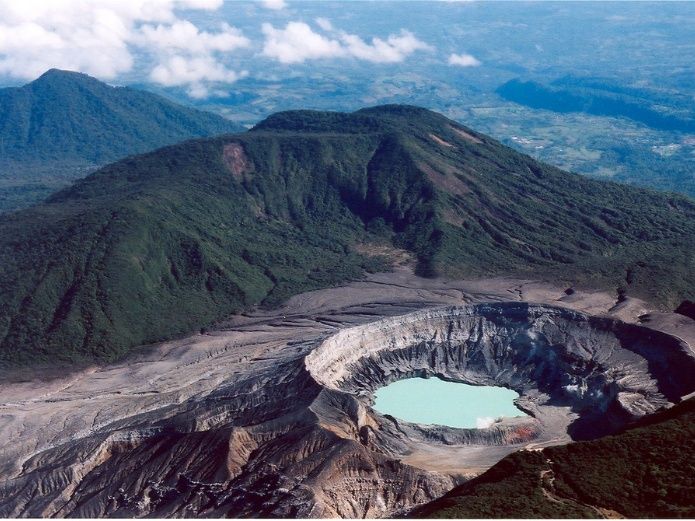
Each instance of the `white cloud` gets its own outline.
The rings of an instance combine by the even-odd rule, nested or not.
[[[150,80],[165,86],[188,86],[187,92],[190,96],[200,98],[208,96],[208,89],[205,84],[212,83],[233,83],[246,74],[228,69],[217,56],[218,53],[227,53],[250,45],[250,41],[237,29],[225,23],[221,24],[219,32],[200,31],[194,24],[185,20],[178,20],[171,24],[165,25],[146,25],[141,28],[136,41],[150,52],[156,54],[158,63],[150,73]]]
[[[331,31],[333,30],[333,26],[331,22],[327,18],[319,17],[315,19],[315,21],[318,26],[325,31]]]
[[[188,86],[187,92],[191,97],[200,98],[206,97],[209,91],[206,83],[232,83],[248,74],[244,71],[238,73],[227,68],[210,56],[194,57],[185,57],[174,55],[159,63],[151,72],[150,79],[155,82],[165,86]]]
[[[134,65],[134,51],[153,55],[156,62],[150,77],[155,81],[170,85],[176,84],[189,85],[198,94],[202,93],[202,81],[231,81],[240,75],[226,69],[215,55],[250,45],[248,41],[238,29],[223,23],[217,32],[202,31],[189,21],[178,19],[177,10],[215,10],[222,6],[224,0],[0,0],[0,74],[22,79],[33,79],[50,68],[57,68],[80,71],[105,80],[113,79],[131,70]]]
[[[490,417],[480,417],[476,419],[476,428],[481,429],[487,428],[494,424],[495,422],[494,418]]]
[[[130,69],[134,62],[125,42],[131,30],[133,18],[132,7],[125,9],[115,5],[111,7],[91,8],[87,2],[50,2],[1,0],[0,5],[0,73],[24,79],[32,79],[51,67],[78,70],[109,79]],[[146,13],[149,18],[163,18],[164,14],[159,11]]]
[[[311,59],[334,57],[345,55],[345,51],[339,42],[326,37],[314,32],[308,24],[301,22],[289,22],[284,29],[276,29],[269,23],[262,24],[262,31],[265,36],[265,41],[263,49],[263,54],[286,64],[299,63]]]
[[[330,37],[315,31],[305,22],[289,22],[284,29],[277,29],[267,22],[261,27],[265,37],[263,54],[286,64],[299,63],[313,59],[350,57],[376,63],[388,63],[401,62],[416,50],[428,50],[432,48],[418,39],[409,31],[403,30],[398,34],[389,35],[386,40],[376,37],[367,42],[358,36],[341,31],[336,32],[328,19],[320,18],[315,21],[324,31],[330,33]]]
[[[141,29],[138,39],[144,46],[166,52],[173,51],[185,51],[189,54],[196,54],[223,51],[229,52],[239,48],[246,47],[251,43],[239,30],[224,23],[220,25],[220,31],[216,33],[201,31],[193,24],[186,20],[178,20],[172,24],[166,25],[144,25]]]
[[[431,50],[430,46],[419,40],[409,31],[403,30],[397,35],[391,35],[385,40],[378,38],[373,38],[369,44],[357,36],[345,33],[342,33],[340,38],[347,48],[349,54],[357,58],[378,63],[388,63],[401,62],[409,55],[418,50]]]
[[[448,59],[448,64],[464,67],[473,67],[481,65],[481,62],[473,56],[469,54],[461,53],[463,54],[451,54]]]
[[[269,9],[276,10],[281,10],[287,7],[287,4],[285,0],[260,0],[263,5],[263,6]]]

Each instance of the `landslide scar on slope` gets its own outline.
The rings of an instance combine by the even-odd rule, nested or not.
[[[457,128],[453,126],[450,126],[451,130],[452,130],[459,136],[465,140],[477,144],[481,144],[482,142],[480,139],[469,133],[461,129]]]
[[[431,139],[437,143],[442,146],[448,147],[452,147],[455,146],[446,141],[438,136],[434,134],[430,133],[429,136]]]
[[[235,179],[242,180],[244,176],[252,171],[252,164],[246,155],[244,150],[241,144],[236,142],[224,144],[223,153],[223,162],[226,167],[232,174]]]
[[[424,162],[418,162],[417,167],[423,172],[435,186],[449,193],[464,197],[471,192],[471,191],[460,178],[452,174],[447,174],[437,170],[429,164]]]

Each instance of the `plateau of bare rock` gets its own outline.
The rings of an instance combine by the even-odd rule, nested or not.
[[[610,294],[580,291],[571,293],[544,283],[506,279],[468,281],[416,278],[405,269],[341,287],[300,294],[275,311],[233,316],[217,330],[139,350],[123,363],[93,367],[48,381],[29,378],[0,386],[1,436],[8,441],[0,451],[0,515],[24,517],[276,517],[382,517],[400,514],[437,498],[514,452],[598,437],[676,402],[694,390],[693,324],[670,320],[672,314],[654,313],[645,302],[629,300],[618,307]],[[392,381],[414,376],[435,376],[459,382],[509,387],[519,393],[517,404],[530,416],[502,419],[481,430],[409,423],[373,410],[373,391]]]

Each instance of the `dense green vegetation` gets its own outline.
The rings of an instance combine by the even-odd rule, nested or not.
[[[411,517],[464,518],[591,518],[614,517],[641,518],[694,518],[695,512],[695,399],[690,399],[665,412],[648,417],[637,426],[619,434],[587,442],[582,442],[536,451],[522,451],[507,457],[479,477],[456,488],[443,497],[413,511]]]
[[[500,86],[496,92],[506,99],[533,108],[551,110],[557,112],[584,112],[595,115],[628,118],[658,130],[674,131],[690,133],[695,132],[695,107],[692,98],[684,95],[678,96],[657,91],[624,87],[600,79],[568,77],[556,81],[549,85],[531,81],[512,80]]]
[[[50,160],[81,159],[96,163],[108,162],[131,154],[145,152],[161,146],[197,136],[207,136],[240,129],[234,124],[218,116],[179,105],[153,94],[125,87],[112,87],[84,74],[52,69],[24,87],[0,89],[0,158],[12,160]]]
[[[256,304],[273,305],[293,294],[359,277],[367,270],[385,269],[384,259],[360,256],[355,246],[361,243],[392,244],[413,252],[421,275],[520,275],[627,292],[670,306],[695,294],[695,283],[690,275],[695,267],[695,204],[688,199],[582,178],[539,163],[434,113],[414,107],[386,106],[345,114],[303,111],[276,114],[245,134],[187,142],[114,163],[50,198],[45,204],[0,217],[0,360],[5,364],[58,360],[116,359],[136,345],[181,335]],[[237,155],[222,152],[231,143]]]
[[[41,200],[50,193],[85,175],[85,171],[126,156],[147,151],[194,137],[201,137],[241,130],[238,126],[218,116],[179,105],[153,94],[129,88],[112,87],[86,75],[53,69],[23,87],[0,89],[0,212],[23,207]]]

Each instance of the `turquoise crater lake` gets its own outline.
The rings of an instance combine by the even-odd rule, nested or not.
[[[399,419],[414,423],[442,425],[459,428],[484,428],[489,426],[499,417],[528,416],[512,403],[519,395],[514,391],[503,387],[483,386],[476,386],[434,378],[409,378],[394,382],[376,391],[374,409],[383,414],[388,414]]]

